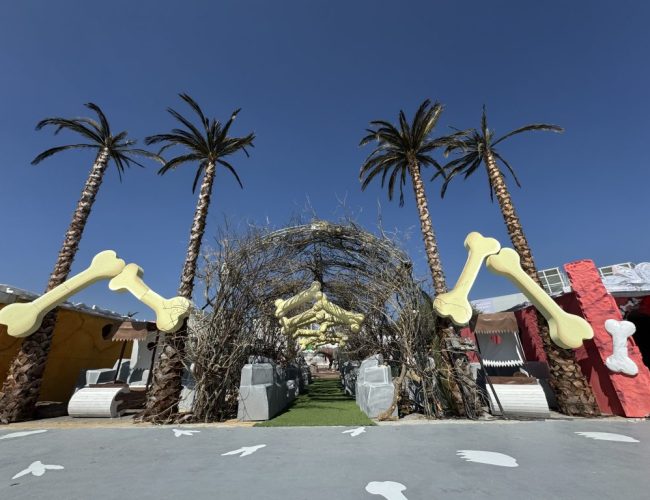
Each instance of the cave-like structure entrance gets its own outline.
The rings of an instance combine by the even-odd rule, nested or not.
[[[265,297],[273,298],[273,319],[287,343],[287,350],[319,352],[334,349],[345,357],[360,360],[370,355],[381,354],[387,362],[398,365],[403,354],[399,344],[399,333],[393,325],[402,315],[400,302],[407,306],[408,300],[400,300],[404,281],[419,290],[420,284],[412,277],[412,264],[407,255],[389,238],[376,236],[353,224],[334,224],[321,220],[268,233],[261,241],[260,249],[281,248],[282,262],[275,281],[264,290]],[[330,394],[334,406],[346,397],[341,389],[339,395]],[[318,404],[322,407],[325,400],[319,391]],[[329,384],[323,380],[318,380],[317,384]],[[318,378],[328,378],[320,372]]]

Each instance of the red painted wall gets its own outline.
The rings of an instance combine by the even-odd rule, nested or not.
[[[524,351],[525,357],[527,361],[533,361],[548,362],[539,333],[535,308],[531,306],[521,310],[515,311],[515,316],[517,320],[520,338]]]
[[[576,360],[590,385],[602,413],[608,415],[625,415],[624,410],[620,403],[613,385],[610,378],[611,373],[604,364],[604,359],[611,354],[611,337],[605,331],[610,343],[610,353],[602,359],[594,340],[587,340],[583,342],[583,347],[574,350]],[[555,299],[562,309],[572,314],[585,317],[574,292],[556,298]]]
[[[612,343],[611,338],[604,328],[604,322],[608,319],[622,320],[621,315],[615,300],[607,291],[600,278],[597,268],[591,260],[581,260],[564,265],[574,293],[562,297],[558,301],[567,311],[584,317],[590,324],[594,332],[594,339],[584,342],[584,347],[575,351],[582,369],[592,386],[601,411],[628,417],[644,417],[650,415],[650,372],[643,362],[639,351],[632,338],[628,340],[628,356],[638,365],[639,373],[633,377],[618,373],[611,372],[604,364],[607,357],[612,354]]]

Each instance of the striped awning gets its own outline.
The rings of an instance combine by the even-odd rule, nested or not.
[[[499,312],[501,313],[479,314],[477,320],[476,325],[474,329],[474,333],[479,334],[518,333],[518,327],[516,318],[513,312]]]

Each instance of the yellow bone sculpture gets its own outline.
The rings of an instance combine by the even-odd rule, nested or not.
[[[149,288],[142,279],[144,272],[137,264],[132,263],[127,265],[120,274],[112,279],[109,283],[109,289],[116,292],[129,292],[155,312],[156,316],[156,325],[159,330],[168,333],[172,333],[178,330],[181,326],[185,318],[189,316],[191,307],[191,303],[188,299],[178,296],[170,299],[166,299]]]
[[[322,295],[320,282],[313,282],[308,289],[286,300],[279,299],[275,300],[274,305],[276,306],[275,315],[278,318],[285,316],[292,309],[312,300],[321,300]]]
[[[506,277],[517,286],[542,314],[548,322],[551,340],[560,347],[567,349],[580,347],[585,339],[593,339],[593,330],[587,321],[578,316],[570,314],[561,309],[531,277],[521,268],[519,256],[513,249],[504,248],[496,255],[488,257],[486,265],[490,271]]]
[[[282,333],[297,339],[304,348],[305,342],[304,336],[309,339],[317,338],[321,341],[343,338],[336,333],[327,335],[327,329],[337,325],[347,325],[354,333],[359,332],[360,326],[364,319],[364,315],[350,312],[330,302],[321,290],[320,282],[313,282],[310,288],[286,300],[279,299],[274,302],[276,309],[275,314],[280,323]],[[315,301],[311,308],[292,317],[285,317],[289,311],[312,300]],[[315,323],[319,323],[319,330],[313,330],[304,328]]]
[[[290,318],[283,317],[279,318],[280,323],[284,332],[289,333],[298,328],[309,324],[317,321],[317,312],[312,308],[310,309]]]
[[[484,237],[479,232],[470,232],[465,240],[464,245],[468,252],[468,257],[461,273],[454,287],[451,291],[439,295],[434,299],[433,306],[438,315],[450,318],[454,324],[461,326],[468,324],[472,315],[472,308],[468,299],[468,295],[476,279],[485,258],[499,252],[501,245],[496,239]]]
[[[70,297],[91,284],[101,280],[111,278],[119,274],[125,268],[125,262],[117,257],[116,251],[106,250],[95,255],[89,267],[31,302],[27,303],[17,303],[11,304],[0,310],[0,323],[5,324],[9,335],[15,337],[27,337],[36,331],[40,326],[45,315],[50,311],[64,302]]]
[[[297,330],[292,334],[296,338],[304,337],[305,338],[319,337],[321,332],[318,330],[306,329],[302,328]]]
[[[335,325],[335,322],[331,321],[324,321],[319,325],[319,329],[318,331],[322,333],[325,333],[327,330]]]
[[[322,299],[316,303],[317,306],[333,316],[340,320],[341,323],[350,324],[359,324],[363,322],[364,316],[363,314],[350,312],[331,302],[327,298],[324,293]]]

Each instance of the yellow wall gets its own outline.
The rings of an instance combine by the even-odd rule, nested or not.
[[[118,321],[76,311],[64,309],[59,311],[51,349],[46,367],[39,401],[57,401],[66,402],[74,391],[75,383],[81,369],[100,368],[111,368],[119,356],[122,343],[102,339],[102,329],[105,325],[120,323]],[[22,339],[11,337],[6,333],[6,326],[0,324],[0,379],[4,381],[10,364],[18,350]],[[129,341],[125,351],[125,359],[129,359],[132,345]]]

